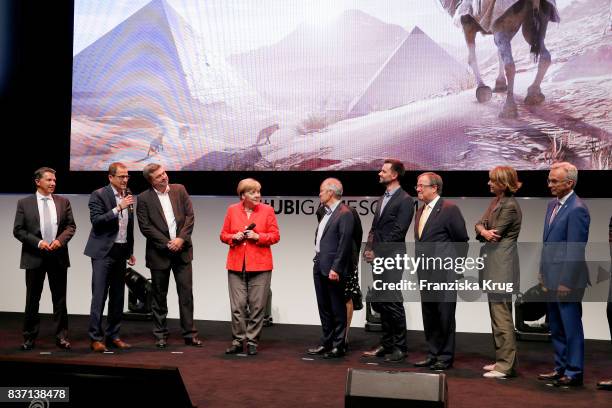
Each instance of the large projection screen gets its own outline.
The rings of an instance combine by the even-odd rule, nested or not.
[[[137,171],[150,161],[163,162],[168,170],[234,171],[378,170],[383,157],[399,157],[409,170],[486,170],[503,163],[521,170],[547,169],[553,161],[570,160],[583,170],[609,170],[612,165],[612,29],[611,0],[540,0],[541,11],[549,17],[544,43],[553,60],[540,85],[545,100],[538,105],[527,105],[524,100],[539,68],[520,28],[511,43],[516,67],[514,90],[517,117],[499,117],[508,94],[501,89],[485,102],[476,101],[477,81],[470,66],[461,22],[464,15],[495,31],[502,19],[521,12],[522,0],[75,0],[70,170],[77,171],[106,170],[111,162],[120,161]],[[492,35],[477,35],[475,53],[483,83],[495,89],[500,67],[499,53]]]

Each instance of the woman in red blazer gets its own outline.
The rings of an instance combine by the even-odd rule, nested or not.
[[[232,317],[231,323],[233,340],[231,346],[226,350],[226,354],[242,353],[246,341],[248,355],[256,355],[259,338],[263,326],[264,310],[268,298],[273,266],[271,246],[280,240],[278,225],[273,208],[261,202],[261,184],[250,177],[240,181],[236,190],[241,201],[228,207],[220,236],[221,241],[229,245],[227,261],[229,293]],[[247,313],[247,303],[250,309]]]

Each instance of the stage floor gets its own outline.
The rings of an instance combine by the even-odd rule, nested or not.
[[[88,316],[70,316],[70,339],[74,349],[66,353],[55,348],[51,317],[43,315],[40,336],[33,351],[20,352],[22,313],[0,313],[0,355],[5,356],[88,363],[97,362],[178,366],[193,403],[201,407],[343,407],[346,373],[348,368],[429,372],[429,370],[413,368],[411,363],[425,358],[425,346],[423,332],[413,331],[408,332],[409,355],[406,363],[397,364],[385,363],[380,359],[361,359],[361,353],[377,343],[379,334],[366,332],[360,328],[352,328],[350,332],[350,350],[346,357],[334,360],[312,359],[304,353],[306,349],[319,343],[320,326],[276,325],[264,329],[258,356],[226,356],[223,351],[231,344],[230,322],[198,321],[197,326],[205,345],[201,348],[188,347],[183,344],[177,319],[168,321],[171,334],[167,350],[155,349],[151,321],[123,321],[122,338],[133,345],[133,349],[109,354],[97,354],[90,351],[87,336]],[[612,392],[596,390],[596,381],[604,377],[612,377],[612,346],[610,341],[588,340],[585,345],[586,357],[585,387],[570,389],[555,388],[535,379],[538,373],[551,371],[553,362],[553,352],[551,343],[519,342],[519,357],[518,377],[505,380],[483,379],[481,367],[491,362],[494,353],[491,335],[458,333],[455,367],[447,371],[449,404],[453,408],[469,407],[504,408],[515,406],[522,408],[549,407],[560,408],[567,407],[612,408]]]

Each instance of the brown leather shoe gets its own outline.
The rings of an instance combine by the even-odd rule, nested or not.
[[[109,351],[108,350],[102,341],[94,341],[91,343],[91,347],[92,351],[101,353],[105,352]]]
[[[547,373],[543,374],[539,374],[538,377],[539,380],[550,381],[554,381],[559,379],[563,377],[564,376],[560,373],[556,371],[554,371]]]
[[[133,346],[123,341],[119,338],[117,338],[111,340],[107,342],[108,346],[115,348],[122,349],[129,349]]]
[[[564,387],[581,386],[583,385],[583,381],[582,377],[574,377],[564,376],[554,382],[553,385],[556,387]]]

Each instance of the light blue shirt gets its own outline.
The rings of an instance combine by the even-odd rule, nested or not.
[[[385,192],[383,198],[381,205],[380,212],[381,215],[385,207],[388,202],[392,197],[400,188],[401,187],[398,187],[393,190],[389,192]]]

